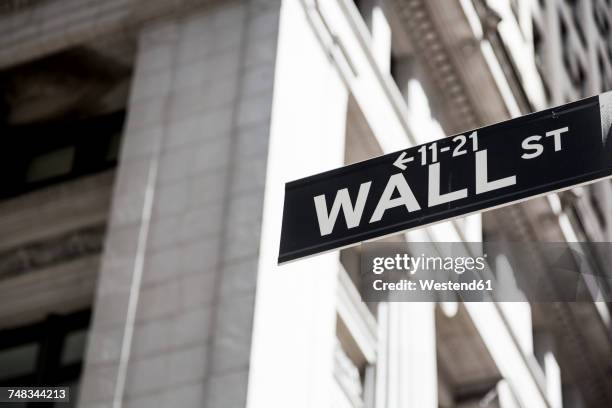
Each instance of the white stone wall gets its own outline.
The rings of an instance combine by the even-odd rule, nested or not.
[[[336,318],[336,296],[339,262],[338,251],[282,265],[277,265],[285,183],[297,179],[342,166],[344,159],[344,142],[348,92],[326,51],[310,24],[303,3],[297,0],[282,1],[279,38],[264,206],[264,224],[262,230],[260,258],[258,264],[257,292],[247,407],[252,408],[289,407],[332,407],[332,389]]]

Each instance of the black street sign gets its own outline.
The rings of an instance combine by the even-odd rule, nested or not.
[[[291,182],[286,184],[279,259],[280,263],[323,252],[464,215],[510,204],[527,198],[568,188],[612,175],[612,138],[609,134],[612,118],[612,92],[478,129]]]

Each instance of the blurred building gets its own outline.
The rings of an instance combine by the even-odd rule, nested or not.
[[[609,1],[445,0],[181,0],[0,0],[0,385],[72,385],[74,406],[85,407],[440,407],[612,407],[610,316],[607,303],[477,303],[455,304],[397,303],[366,305],[358,299],[358,248],[331,253],[278,267],[276,263],[285,182],[610,89],[612,81]],[[611,240],[612,194],[609,180],[598,184],[394,237],[414,241],[536,241]],[[534,254],[525,254],[534,272],[546,276],[546,262]],[[598,254],[590,266],[609,274],[609,254]]]

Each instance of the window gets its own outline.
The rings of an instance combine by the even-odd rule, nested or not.
[[[6,127],[0,127],[0,199],[8,198],[58,182],[64,181],[111,168],[116,165],[125,112],[121,111],[83,119],[75,119]]]
[[[586,37],[583,29],[582,18],[581,2],[577,0],[570,0],[568,2],[571,8],[572,19],[580,40],[583,45],[586,45]]]
[[[70,173],[74,160],[74,146],[68,146],[47,152],[32,158],[29,163],[26,178],[26,182],[31,183],[65,175]]]
[[[35,371],[36,367],[36,360],[39,350],[38,344],[33,342],[28,343],[8,348],[0,351],[0,382],[4,379],[20,377]]]
[[[27,326],[0,331],[0,386],[54,386],[65,385],[71,387],[71,398],[70,403],[57,403],[63,408],[68,408],[76,405],[76,400],[78,383],[81,372],[83,358],[90,319],[90,311],[86,310],[66,315],[51,315],[43,321]],[[39,403],[31,403],[32,407],[51,406]]]
[[[532,20],[533,32],[533,44],[536,64],[540,70],[543,69],[543,38],[540,29],[536,23]]]
[[[542,77],[542,84],[545,98],[547,103],[551,102],[552,100],[552,96],[550,88],[548,85],[547,80],[540,74]]]
[[[604,59],[601,53],[598,53],[597,56],[598,63],[598,67],[601,79],[601,90],[606,92],[607,88],[607,84],[606,77],[607,77],[605,64]]]
[[[589,199],[590,203],[595,213],[598,222],[601,228],[604,229],[606,228],[606,218],[604,213],[601,207],[600,202],[594,190],[592,189],[590,190]]]
[[[609,23],[606,14],[607,13],[595,4],[593,8],[593,13],[594,13],[593,17],[599,32],[602,36],[607,37],[609,30]]]
[[[560,31],[561,37],[562,47],[564,51],[569,49],[569,43],[568,45],[569,35],[568,28],[567,24],[561,15],[559,19],[560,23]]]
[[[586,87],[585,89],[586,81],[586,77],[585,70],[581,63],[575,60],[574,68],[571,72],[571,80],[574,88],[579,91],[580,96],[585,96],[586,92]]]

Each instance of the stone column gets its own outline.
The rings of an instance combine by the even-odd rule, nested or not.
[[[551,408],[563,408],[563,399],[561,371],[555,356],[555,338],[553,334],[545,331],[538,331],[534,336],[534,348],[535,354],[543,370],[545,377],[545,393]]]
[[[391,302],[379,306],[379,320],[380,324],[379,335],[379,354],[377,370],[376,408],[398,408],[403,407],[434,408],[438,407],[438,393],[435,315],[435,303],[395,303]]]
[[[383,72],[389,72],[391,63],[391,30],[386,13],[388,13],[390,7],[385,0],[360,0],[358,4],[359,9],[369,29],[372,41],[371,46],[372,51],[380,68]]]
[[[217,3],[199,11],[148,24],[141,31],[128,114],[99,281],[80,394],[80,407],[245,407],[246,401],[254,304],[276,56],[280,0],[253,0]]]

